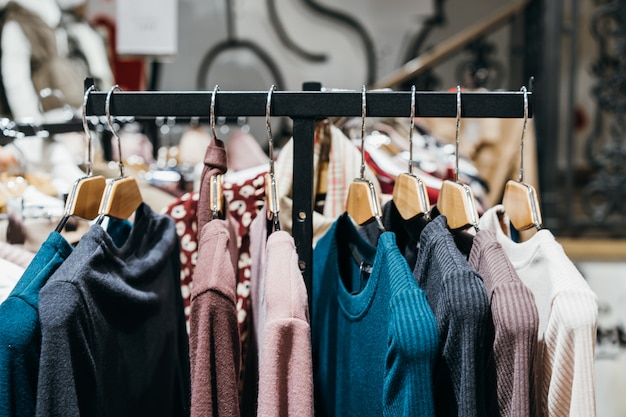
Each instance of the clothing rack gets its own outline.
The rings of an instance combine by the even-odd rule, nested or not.
[[[320,83],[305,83],[302,91],[274,91],[271,102],[271,117],[290,117],[293,121],[294,159],[293,186],[292,231],[299,258],[299,263],[310,298],[312,286],[313,234],[312,220],[313,206],[313,153],[315,121],[330,117],[361,117],[361,91],[338,91],[328,92],[320,91]],[[189,118],[208,117],[211,103],[212,91],[150,91],[146,92],[115,92],[110,102],[110,115],[118,117],[133,117],[137,119],[163,117]],[[524,118],[523,92],[498,91],[494,92],[466,92],[461,95],[461,118]],[[239,116],[256,117],[265,116],[267,92],[217,91],[215,101],[215,116],[235,117]],[[411,92],[371,91],[366,93],[366,117],[409,117],[411,108]],[[415,117],[456,117],[456,92],[416,92]],[[87,116],[101,116],[105,114],[105,101],[107,93],[94,91],[89,96],[86,107]],[[528,116],[532,117],[532,93],[528,93]]]

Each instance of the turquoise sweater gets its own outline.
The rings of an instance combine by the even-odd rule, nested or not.
[[[383,233],[376,249],[362,239],[348,217],[343,214],[317,244],[314,254],[312,321],[313,361],[317,416],[433,416],[432,370],[437,356],[439,335],[436,322],[425,295],[415,281],[410,269],[397,247],[394,233]],[[359,266],[361,259],[366,264],[361,274]]]

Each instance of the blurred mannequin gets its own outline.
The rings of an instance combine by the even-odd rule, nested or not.
[[[80,10],[85,1],[73,0],[12,0],[5,5],[5,22],[2,29],[2,80],[9,109],[4,113],[18,121],[63,121],[75,114],[82,104],[84,78],[89,75],[95,78],[99,88],[108,88],[113,82],[107,54],[103,39],[82,17]]]
[[[70,110],[79,108],[82,103],[82,79],[68,58],[68,40],[66,32],[60,28],[61,18],[61,10],[55,0],[13,0],[6,4],[4,15],[5,20],[1,33],[2,65],[2,81],[9,109],[3,109],[16,120],[39,122],[45,120],[63,120],[71,116]]]
[[[86,1],[82,0],[55,0],[62,11],[61,26],[67,33],[68,41],[69,57],[79,74],[81,82],[88,76],[93,78],[96,86],[99,90],[106,91],[114,84],[112,71],[104,38],[85,18]]]

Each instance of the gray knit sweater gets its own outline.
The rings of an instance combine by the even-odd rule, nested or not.
[[[446,224],[446,216],[440,215],[427,225],[421,233],[419,250],[414,275],[420,286],[426,293],[438,325],[440,337],[440,354],[434,373],[434,383],[436,416],[479,417],[497,415],[495,372],[490,356],[492,351],[493,335],[493,327],[487,295],[481,278],[458,249]]]

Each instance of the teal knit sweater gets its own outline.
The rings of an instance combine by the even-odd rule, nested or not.
[[[425,295],[414,280],[411,271],[396,245],[394,233],[383,233],[376,249],[362,239],[348,217],[343,214],[318,243],[314,252],[312,323],[313,359],[316,402],[316,416],[434,416],[432,382],[432,370],[437,356],[439,335],[436,322]]]

